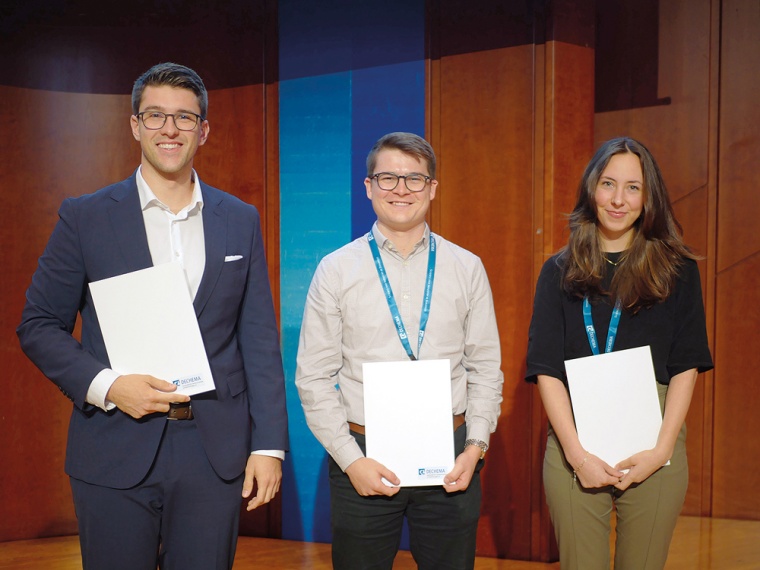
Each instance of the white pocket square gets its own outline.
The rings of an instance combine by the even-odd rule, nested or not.
[[[229,256],[225,256],[224,262],[231,262],[239,260],[243,258],[243,256],[241,255],[227,255]]]

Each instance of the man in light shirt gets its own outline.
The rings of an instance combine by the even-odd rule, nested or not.
[[[24,352],[73,403],[66,459],[78,522],[84,568],[138,570],[193,568],[228,569],[233,566],[241,497],[248,498],[249,511],[270,501],[280,488],[282,459],[287,448],[287,421],[282,363],[258,213],[254,207],[200,181],[193,167],[194,154],[208,140],[207,92],[200,77],[188,67],[164,62],[153,67],[136,80],[132,94],[131,130],[142,151],[141,164],[131,177],[91,194],[65,200],[59,210],[59,219],[32,279],[18,334]],[[184,271],[216,389],[193,397],[178,393],[171,379],[138,374],[121,374],[111,369],[88,283],[170,262],[178,262]],[[81,344],[72,334],[78,313],[82,319]]]
[[[500,347],[490,287],[481,259],[430,231],[424,219],[438,188],[435,153],[425,139],[410,133],[391,133],[381,138],[369,153],[364,184],[378,219],[369,233],[327,256],[319,263],[308,293],[301,331],[296,381],[308,425],[329,454],[334,566],[337,570],[391,569],[400,541],[404,517],[409,524],[411,552],[421,569],[466,569],[474,566],[477,527],[481,503],[480,469],[500,412],[503,376],[500,370]],[[363,362],[450,359],[455,466],[440,486],[398,487],[399,479],[390,468],[365,455]],[[423,448],[425,440],[412,443]]]

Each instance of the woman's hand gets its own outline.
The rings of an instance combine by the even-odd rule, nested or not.
[[[692,396],[697,375],[697,369],[693,368],[671,377],[670,383],[665,401],[663,421],[656,445],[653,449],[640,452],[617,464],[616,468],[628,471],[615,487],[621,490],[625,490],[632,484],[644,481],[667,462],[673,455],[679,432],[685,420]]]
[[[631,484],[643,482],[645,480],[666,463],[670,459],[656,448],[651,450],[646,450],[635,454],[617,464],[616,467],[621,470],[627,470],[618,483],[613,486],[622,491],[626,490]]]
[[[574,473],[580,484],[585,488],[599,488],[607,486],[619,484],[620,480],[624,473],[610,466],[598,457],[592,454],[587,454],[580,467],[576,466]]]

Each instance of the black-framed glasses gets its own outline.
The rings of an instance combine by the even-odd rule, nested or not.
[[[398,175],[394,173],[382,172],[370,176],[370,179],[375,179],[380,189],[387,191],[391,191],[395,189],[399,183],[399,179],[404,179],[405,187],[411,192],[418,192],[423,191],[432,177],[416,173],[407,175]]]
[[[171,117],[177,129],[183,131],[193,131],[197,125],[199,120],[203,120],[201,116],[191,112],[185,112],[173,114],[165,113],[158,111],[142,111],[136,115],[142,119],[144,127],[150,130],[157,130],[163,128],[168,117]]]

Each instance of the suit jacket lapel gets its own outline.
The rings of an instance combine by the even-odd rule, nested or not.
[[[201,181],[201,189],[204,201],[203,212],[203,222],[206,260],[203,276],[194,300],[194,306],[197,317],[201,314],[216,284],[224,264],[227,236],[227,212],[223,205],[223,194],[215,192]]]
[[[137,187],[135,173],[130,178],[117,185],[111,195],[112,201],[108,207],[108,211],[118,247],[126,267],[125,272],[131,272],[153,266],[148,243]]]

